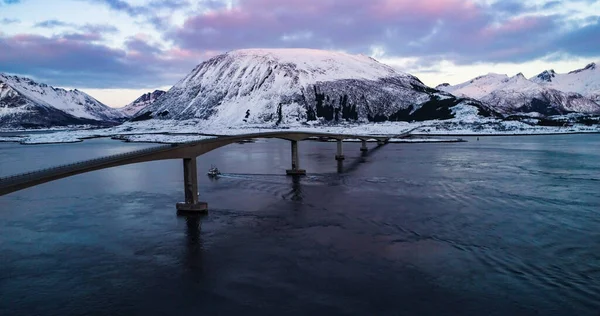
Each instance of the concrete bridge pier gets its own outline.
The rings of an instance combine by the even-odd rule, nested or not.
[[[377,142],[377,144],[378,146],[382,146],[387,143],[383,140],[378,139]]]
[[[298,141],[292,140],[291,143],[291,154],[292,168],[285,171],[287,175],[297,176],[302,175],[306,175],[306,170],[300,168],[298,152]]]
[[[336,160],[338,161],[342,161],[346,158],[345,157],[343,153],[343,141],[341,140],[337,140],[337,153],[335,157]]]
[[[176,204],[177,210],[178,212],[189,213],[206,213],[208,210],[207,203],[203,202],[199,202],[198,197],[198,187],[197,166],[196,158],[183,158],[184,176],[184,186],[185,202],[181,202]]]
[[[335,158],[337,162],[337,169],[338,173],[342,173],[343,171],[343,162],[345,159],[345,157],[343,153],[343,141],[340,139],[338,139],[337,142],[337,152]]]
[[[362,144],[360,150],[363,154],[366,154],[368,152],[367,141],[363,139],[361,142],[362,142]]]

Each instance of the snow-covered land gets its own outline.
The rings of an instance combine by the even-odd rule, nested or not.
[[[458,99],[451,95],[425,86],[419,79],[411,75],[397,72],[392,68],[364,55],[353,55],[337,52],[307,49],[249,49],[234,51],[217,56],[198,65],[194,70],[154,103],[137,113],[134,120],[157,119],[174,119],[178,120],[197,119],[209,120],[213,123],[230,126],[271,123],[279,125],[287,125],[299,122],[372,122],[412,120],[443,119],[452,117],[449,107],[464,102],[476,107],[481,105],[475,101]],[[481,111],[490,114],[486,108]]]
[[[0,127],[48,127],[75,124],[95,124],[103,122],[118,122],[124,120],[126,116],[117,110],[107,106],[90,96],[78,90],[66,90],[39,83],[27,78],[7,75],[0,73]]]
[[[100,137],[110,137],[127,141],[138,142],[176,143],[203,139],[206,137],[244,134],[274,131],[299,131],[378,136],[385,135],[393,136],[409,132],[413,135],[513,135],[540,134],[583,133],[600,133],[600,123],[596,120],[592,125],[580,124],[569,124],[565,126],[540,126],[537,118],[530,118],[528,122],[506,120],[495,118],[481,118],[475,114],[476,110],[457,106],[451,110],[459,115],[455,118],[447,120],[434,120],[418,122],[343,123],[332,125],[295,123],[287,126],[277,126],[271,123],[230,126],[200,119],[182,120],[150,120],[134,122],[127,122],[121,125],[103,129],[59,131],[48,133],[35,133],[29,134],[25,132],[17,137],[1,137],[0,141],[13,141],[28,144],[71,142],[76,142],[87,138]],[[569,117],[561,116],[556,120],[564,119],[569,121]]]
[[[160,90],[155,90],[155,91],[144,94],[131,103],[119,109],[123,113],[129,117],[133,116],[138,112],[143,109],[152,104],[159,98],[167,92]]]

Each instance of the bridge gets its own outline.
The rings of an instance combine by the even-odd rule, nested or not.
[[[298,142],[306,139],[337,140],[337,150],[335,158],[338,164],[340,170],[345,157],[343,151],[343,141],[349,139],[358,139],[362,141],[361,152],[368,152],[367,141],[376,139],[378,146],[388,143],[390,138],[400,138],[408,136],[410,131],[392,136],[362,135],[353,135],[326,133],[277,131],[271,132],[255,133],[231,136],[224,136],[185,143],[159,146],[131,152],[98,158],[0,178],[0,196],[48,182],[76,175],[98,170],[131,164],[168,159],[182,159],[184,170],[184,188],[185,202],[176,203],[177,211],[182,212],[207,212],[207,203],[198,201],[197,157],[218,148],[234,143],[261,138],[274,138],[287,140],[291,142],[291,168],[285,171],[287,175],[296,176],[305,175],[306,171],[300,167],[300,162],[298,152]]]

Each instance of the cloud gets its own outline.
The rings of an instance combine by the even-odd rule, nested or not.
[[[600,55],[600,17],[596,17],[596,21],[583,27],[564,34],[558,38],[556,44],[559,51],[578,56],[593,57]]]
[[[188,49],[225,51],[245,47],[305,47],[344,50],[357,53],[369,53],[376,47],[390,56],[419,57],[423,59],[447,59],[458,63],[524,61],[542,57],[557,51],[559,35],[568,38],[586,30],[567,27],[569,17],[558,14],[536,14],[543,2],[526,4],[516,0],[489,2],[465,0],[432,0],[424,1],[402,0],[332,0],[328,1],[320,0],[239,0],[232,8],[225,7],[193,15],[180,27],[168,32],[165,37],[174,41],[176,45]],[[590,45],[586,53],[600,55],[594,45]],[[570,52],[577,53],[574,49],[565,48]],[[586,32],[594,32],[593,27]],[[550,4],[555,7],[561,4]]]
[[[72,24],[57,20],[47,20],[35,24],[34,26],[40,28],[54,28],[59,27],[72,26]]]
[[[19,19],[3,18],[4,19],[0,19],[0,25],[6,25],[20,23],[21,21]]]
[[[134,17],[144,15],[153,16],[157,10],[164,9],[169,9],[173,10],[182,8],[190,6],[190,2],[186,0],[151,0],[148,4],[144,5],[133,5],[126,1],[122,0],[86,0],[86,1],[105,5],[112,9],[118,11],[123,12]]]
[[[542,7],[544,9],[554,9],[560,7],[562,3],[561,1],[548,1],[550,2],[546,2]]]
[[[79,32],[75,33],[67,34],[71,39],[77,39],[82,40],[86,38],[86,37],[91,40],[98,40],[102,38],[104,34],[112,34],[120,32],[115,26],[106,24],[91,24],[79,25],[72,23],[68,23],[63,21],[55,20],[47,20],[35,24],[34,26],[38,28],[44,28],[53,29],[59,27],[65,27],[75,29]],[[82,32],[87,33],[82,35]]]
[[[80,27],[83,30],[90,33],[109,34],[114,34],[120,32],[118,28],[112,25],[106,24],[87,24]]]
[[[149,12],[148,8],[141,6],[134,6],[125,1],[121,0],[89,0],[89,1],[106,5],[112,9],[117,11],[121,11],[133,16],[137,16],[143,14],[145,14]]]
[[[153,26],[158,30],[162,31],[171,27],[171,17],[174,11],[185,8],[189,8],[191,5],[190,1],[186,0],[152,0],[143,5],[133,5],[126,1],[120,0],[79,0],[94,3],[104,5],[113,10],[124,13],[134,18],[141,18],[144,23],[147,23]],[[208,0],[205,2],[210,3],[217,0]]]
[[[99,41],[103,39],[103,38],[100,34],[96,33],[65,33],[60,36],[61,39],[66,40],[76,41],[87,42]]]
[[[381,59],[400,58],[424,69],[438,69],[441,60],[457,65],[505,63],[521,63],[551,56],[600,57],[599,37],[600,31],[598,15],[570,13],[588,0],[572,0],[580,3],[545,0],[526,2],[514,0],[368,0],[239,0],[231,1],[209,0],[198,2],[175,0],[126,1],[122,0],[78,0],[99,4],[128,15],[142,29],[149,23],[155,27],[147,37],[142,34],[122,34],[116,27],[106,24],[77,25],[57,20],[42,21],[35,26],[42,28],[55,28],[63,32],[49,37],[30,34],[12,35],[0,33],[0,71],[32,75],[57,85],[89,87],[115,87],[142,88],[173,84],[204,59],[229,50],[254,47],[301,47],[342,50],[352,53],[376,54]],[[182,24],[172,25],[175,10],[178,17],[186,17]],[[158,44],[150,39],[163,36]],[[121,46],[117,49],[104,43]]]
[[[128,39],[127,49],[116,49],[97,43],[98,35],[82,33],[68,33],[51,37],[29,34],[23,34],[11,36],[0,36],[0,63],[2,72],[15,73],[32,76],[44,82],[58,86],[74,86],[84,88],[152,88],[157,86],[173,84],[188,72],[207,55],[184,50],[177,51],[169,50],[163,50],[146,43],[142,39],[134,37]]]

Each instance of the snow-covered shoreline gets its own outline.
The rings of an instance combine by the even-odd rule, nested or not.
[[[414,137],[467,136],[504,136],[527,135],[553,135],[591,133],[600,133],[600,125],[596,124],[589,126],[581,124],[565,127],[538,126],[516,121],[504,121],[492,119],[465,121],[466,120],[453,120],[414,122],[394,122],[326,125],[322,124],[299,124],[279,127],[265,124],[259,125],[225,126],[202,120],[153,120],[137,122],[129,122],[109,128],[93,129],[52,130],[46,132],[38,130],[20,130],[10,131],[6,129],[0,131],[0,142],[18,142],[22,144],[42,144],[79,142],[86,139],[105,137],[131,142],[170,143],[179,143],[204,139],[209,137],[280,131],[318,132],[340,134],[388,136],[392,137],[407,133]],[[3,133],[12,135],[1,135]]]

